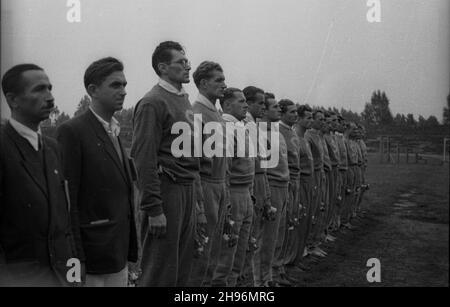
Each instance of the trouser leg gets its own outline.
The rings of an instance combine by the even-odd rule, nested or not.
[[[287,219],[295,222],[295,224],[290,227],[286,227],[285,234],[285,238],[283,244],[283,265],[293,264],[297,255],[300,239],[300,235],[299,230],[300,226],[299,222],[300,217],[299,206],[299,200],[300,184],[299,180],[291,180],[289,188],[289,201],[288,206],[289,210],[287,214]],[[296,219],[296,221],[293,220]]]
[[[230,187],[231,218],[235,223],[233,227],[233,232],[239,236],[238,243],[232,247],[229,246],[227,241],[222,239],[222,244],[217,266],[213,274],[211,285],[216,287],[221,286],[228,286],[228,280],[231,276],[236,254],[238,250],[238,257],[242,247],[246,244],[241,242],[244,240],[248,243],[248,234],[246,238],[240,236],[245,236],[245,232],[249,232],[251,225],[248,221],[248,207],[251,202],[248,188],[237,187]],[[244,227],[244,228],[241,235],[241,228]]]
[[[354,191],[355,191],[353,199],[352,210],[352,215],[356,213],[358,202],[360,191],[360,170],[359,166],[355,166],[353,167],[354,175]]]
[[[355,184],[354,171],[352,167],[348,167],[350,168],[347,170],[346,183],[347,190],[346,192],[344,213],[345,212],[343,216],[345,222],[349,222],[351,217],[352,211],[352,205],[354,200],[355,190]]]
[[[270,281],[273,281],[272,274],[272,267],[274,262],[275,250],[277,242],[280,225],[281,222],[286,222],[282,218],[285,214],[285,209],[287,193],[287,187],[277,187],[271,186],[271,205],[277,209],[276,217],[274,221],[262,221],[262,228],[261,237],[258,243],[258,247],[255,252],[254,263],[254,268],[255,286],[261,286]]]
[[[336,186],[337,180],[336,175],[337,175],[336,171],[337,171],[334,167],[329,174],[329,190],[328,188],[329,194],[329,208],[327,213],[327,217],[325,227],[326,231],[330,227],[334,218],[335,213],[336,209],[336,203],[337,199],[336,194]]]
[[[205,213],[207,220],[207,233],[209,240],[206,246],[203,255],[194,259],[192,270],[191,278],[189,285],[193,287],[198,287],[202,286],[204,281],[209,284],[212,272],[217,264],[217,257],[220,251],[221,231],[224,222],[225,190],[225,183],[211,183],[203,180],[202,185],[204,200]]]
[[[325,172],[321,172],[321,175],[319,179],[320,183],[319,185],[320,187],[318,191],[319,193],[317,206],[315,212],[315,223],[313,229],[313,244],[318,244],[320,243],[323,232],[324,219],[327,202],[328,190],[328,181]]]
[[[341,184],[340,189],[340,193],[341,199],[339,203],[339,214],[338,212],[340,223],[344,220],[345,209],[345,205],[347,196],[346,194],[347,184],[347,170],[340,170],[339,173]]]
[[[317,227],[319,215],[317,210],[320,210],[321,195],[322,183],[322,172],[320,171],[315,171],[314,174],[314,186],[311,204],[311,219],[309,235],[308,240],[308,245],[313,245],[316,243],[315,240],[315,231]]]
[[[231,273],[228,279],[227,285],[232,287],[236,286],[238,277],[240,276],[243,270],[245,264],[245,260],[248,248],[249,240],[252,226],[254,209],[253,208],[253,204],[250,195],[249,191],[245,192],[247,193],[243,193],[238,197],[242,200],[242,204],[239,209],[243,211],[237,215],[243,218],[241,227],[239,233],[239,237],[235,254],[232,268]]]
[[[307,238],[310,230],[311,218],[311,196],[313,185],[311,176],[306,177],[302,176],[300,178],[299,201],[301,208],[300,217],[301,217],[299,226],[298,230],[298,234],[299,240],[297,252],[295,258],[294,263],[298,264],[302,260]]]
[[[276,240],[275,249],[272,267],[272,279],[276,281],[280,276],[283,272],[283,263],[284,265],[283,256],[283,243],[284,243],[287,224],[287,215],[286,217],[287,211],[288,199],[289,191],[287,186],[286,188],[278,189],[274,193],[283,193],[283,196],[280,197],[283,203],[282,206],[281,213],[277,235]]]
[[[194,252],[194,240],[195,220],[194,203],[193,184],[187,185],[176,184],[165,176],[161,176],[161,193],[163,210],[167,220],[166,234],[161,237],[155,237],[150,234],[148,228],[148,216],[143,213],[142,230],[142,237],[143,241],[142,258],[141,266],[142,270],[142,274],[138,283],[139,286],[158,287],[171,287],[186,286],[189,280]]]
[[[266,196],[269,193],[266,190],[266,174],[259,174],[258,172],[255,176],[253,192],[256,199],[256,203],[253,218],[251,233],[251,237],[256,240],[256,245],[260,244],[261,238],[263,221],[262,220],[263,207],[267,201]],[[247,249],[245,262],[242,274],[242,278],[246,279],[249,278],[251,279],[251,285],[255,284],[254,263],[256,249],[250,247]]]
[[[339,215],[340,217],[340,212],[342,204],[342,179],[341,172],[337,169],[336,168],[335,176],[336,180],[335,187],[335,207],[334,212],[332,217],[332,221],[333,229],[337,229],[338,225]]]

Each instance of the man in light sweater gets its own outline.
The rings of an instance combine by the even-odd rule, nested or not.
[[[337,231],[337,219],[340,202],[342,198],[341,193],[341,185],[342,187],[341,179],[339,175],[339,162],[340,164],[339,148],[336,134],[338,127],[338,122],[339,120],[337,114],[333,112],[326,113],[327,124],[329,125],[330,132],[325,135],[325,139],[328,147],[328,151],[330,154],[332,170],[332,179],[334,183],[330,187],[330,195],[331,208],[330,213],[328,216],[328,225],[331,231]],[[328,239],[332,241],[337,238],[328,233]]]
[[[233,230],[234,234],[238,236],[237,244],[230,247],[224,239],[220,255],[219,262],[213,276],[211,286],[236,286],[238,277],[240,276],[244,266],[253,217],[253,213],[252,192],[255,173],[255,163],[249,152],[250,146],[250,141],[248,132],[244,122],[248,108],[245,97],[241,90],[234,88],[227,88],[220,102],[224,113],[222,117],[228,126],[234,127],[230,136],[227,132],[227,138],[234,138],[232,150],[232,156],[227,156],[227,182],[230,192],[231,218],[234,222]],[[244,155],[238,148],[245,148]]]
[[[250,280],[250,284],[254,285],[254,272],[253,268],[254,264],[254,257],[256,250],[260,247],[257,242],[260,240],[262,232],[262,226],[266,219],[267,215],[271,208],[270,199],[270,191],[266,169],[261,167],[261,152],[259,152],[255,160],[255,176],[253,194],[255,198],[254,216],[250,238],[249,247],[247,251],[245,264],[243,273],[241,277],[241,282],[244,283]],[[265,94],[263,90],[254,86],[248,86],[243,90],[247,103],[249,106],[247,115],[245,120],[248,126],[253,125],[255,129],[259,129],[259,121],[264,114],[265,106]],[[259,140],[255,143],[255,148],[259,149]]]
[[[350,144],[352,148],[356,153],[356,165],[354,166],[355,180],[355,189],[354,198],[352,206],[352,217],[355,218],[357,217],[357,209],[361,195],[362,189],[361,190],[362,184],[362,172],[363,158],[361,150],[358,139],[360,133],[356,123],[352,124],[353,129],[350,135]]]
[[[325,230],[327,235],[326,240],[331,241],[335,241],[336,238],[330,234],[330,230],[335,226],[335,219],[337,210],[338,194],[337,192],[340,186],[338,178],[339,152],[337,143],[334,136],[334,133],[336,129],[337,115],[331,112],[325,112],[326,120],[326,128],[322,131],[324,131],[324,137],[328,151],[331,163],[331,170],[328,175],[329,177],[329,209],[327,213],[326,219]]]
[[[325,119],[322,112],[316,110],[313,115],[312,127],[305,134],[305,138],[308,142],[310,146],[314,161],[314,175],[315,185],[312,204],[312,228],[309,237],[310,253],[315,256],[322,257],[326,256],[323,250],[318,247],[319,243],[319,238],[318,238],[322,214],[324,207],[325,184],[324,186],[325,178],[324,163],[325,157],[324,148],[321,136],[321,131],[323,126],[323,122]]]
[[[281,112],[280,131],[286,141],[288,154],[288,165],[290,178],[289,185],[289,194],[286,221],[285,238],[283,244],[283,262],[282,273],[284,278],[293,281],[297,281],[287,273],[299,273],[299,270],[293,265],[297,255],[298,245],[299,241],[298,232],[300,213],[299,207],[300,173],[299,150],[299,139],[294,126],[298,119],[297,107],[294,102],[288,99],[284,99],[279,102]]]
[[[343,214],[345,206],[345,201],[347,189],[347,183],[348,161],[348,154],[344,134],[345,129],[344,124],[344,118],[340,115],[338,115],[337,127],[336,128],[335,137],[337,144],[339,155],[338,171],[339,182],[340,186],[339,187],[338,205],[337,222],[337,227],[340,228]]]
[[[323,155],[324,175],[322,185],[322,196],[320,204],[319,217],[318,227],[316,229],[315,236],[318,242],[323,242],[326,238],[326,218],[330,209],[330,199],[331,169],[332,171],[331,161],[327,145],[324,136],[324,134],[328,132],[328,125],[326,124],[325,111],[319,109],[314,112],[314,116],[322,121],[322,127],[320,131],[319,136],[323,149]],[[320,248],[320,252],[327,256],[327,253]]]
[[[352,141],[353,132],[356,127],[355,123],[349,122],[345,122],[345,128],[344,139],[347,150],[347,156],[348,166],[346,184],[347,185],[346,190],[345,202],[342,215],[343,219],[344,226],[349,229],[353,229],[353,225],[351,224],[352,212],[353,207],[356,201],[356,170],[358,162],[358,152],[353,140]]]
[[[142,274],[139,281],[139,286],[181,287],[188,285],[194,253],[194,232],[196,220],[194,198],[195,194],[194,182],[199,176],[199,158],[193,158],[193,153],[180,150],[172,150],[172,144],[182,133],[171,134],[173,126],[180,123],[193,129],[192,114],[192,108],[182,84],[189,83],[190,64],[180,43],[168,41],[160,44],[153,53],[152,65],[160,80],[142,99],[135,108],[133,141],[131,153],[135,160],[139,178],[140,206],[142,213],[141,237],[142,241]]]
[[[282,246],[285,232],[286,214],[286,208],[288,200],[289,171],[288,166],[287,145],[276,124],[272,128],[272,124],[278,123],[281,117],[281,112],[279,104],[273,95],[267,95],[265,101],[266,107],[266,111],[262,121],[266,123],[269,130],[267,139],[274,140],[273,133],[279,141],[279,160],[276,168],[267,168],[267,175],[271,192],[271,205],[277,210],[275,220],[266,222],[263,225],[262,235],[259,243],[260,247],[255,256],[255,286],[277,286],[281,282],[287,285],[291,285],[288,281],[281,278],[280,271],[283,264],[282,255]]]
[[[223,226],[225,218],[226,208],[228,204],[227,189],[225,181],[226,175],[226,156],[218,156],[203,152],[200,162],[200,168],[201,186],[203,190],[203,200],[196,200],[204,205],[199,207],[200,211],[203,206],[204,212],[198,212],[198,219],[205,218],[207,225],[207,235],[209,239],[203,255],[199,256],[194,262],[193,269],[189,286],[196,287],[210,284],[213,273],[217,265],[218,257],[220,253]],[[219,126],[215,133],[221,132],[224,127],[223,120],[215,105],[217,100],[223,97],[226,86],[225,82],[225,78],[222,67],[217,63],[206,61],[200,64],[193,75],[194,81],[199,91],[198,97],[193,105],[194,114],[202,115],[202,132],[205,125],[209,123]],[[206,139],[211,135],[202,133],[202,149]]]
[[[362,125],[358,125],[358,133],[357,142],[361,152],[361,159],[362,157],[361,166],[361,189],[358,201],[358,210],[360,210],[360,207],[364,193],[368,188],[369,187],[366,181],[365,175],[368,161],[367,158],[367,147],[364,141],[365,135],[365,129]]]
[[[303,264],[303,259],[305,255],[307,239],[311,230],[312,218],[312,208],[313,194],[315,185],[314,178],[314,160],[309,143],[306,141],[305,136],[306,131],[311,128],[312,120],[312,111],[310,107],[306,105],[300,105],[297,110],[299,118],[298,124],[296,126],[297,134],[299,138],[300,150],[299,149],[300,171],[300,190],[299,194],[300,204],[300,212],[299,239],[298,248],[295,265],[304,271],[308,268]]]

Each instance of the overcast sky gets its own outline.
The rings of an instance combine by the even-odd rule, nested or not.
[[[151,67],[151,54],[159,42],[166,40],[180,41],[185,48],[194,70],[202,60],[218,61],[224,68],[227,85],[242,88],[248,85],[255,85],[276,94],[277,98],[290,98],[296,102],[314,105],[342,107],[361,112],[375,89],[384,90],[390,99],[393,114],[399,113],[429,116],[434,114],[440,121],[450,86],[449,48],[450,42],[450,0],[381,0],[381,23],[369,23],[366,18],[368,8],[365,0],[121,0],[81,0],[81,23],[69,23],[66,18],[67,11],[66,0],[1,0],[1,75],[13,65],[25,62],[34,62],[46,70],[54,86],[53,94],[60,110],[72,115],[80,99],[85,93],[82,80],[85,69],[93,61],[106,56],[115,56],[124,62],[128,83],[125,107],[131,107],[158,81]],[[193,82],[186,87],[192,101],[197,96],[195,86]],[[2,117],[10,113],[2,95]]]

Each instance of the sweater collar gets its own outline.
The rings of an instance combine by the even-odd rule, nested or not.
[[[158,83],[158,85],[167,91],[176,95],[181,96],[187,96],[187,94],[184,88],[182,87],[180,91],[171,84],[165,80],[161,79],[160,79]]]

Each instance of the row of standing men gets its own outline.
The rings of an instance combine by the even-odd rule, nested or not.
[[[217,174],[221,173],[217,167],[222,164],[217,161],[224,158],[201,158],[200,179],[204,195],[209,195],[205,204],[206,220],[214,222],[208,231],[213,241],[207,244],[206,253],[194,261],[194,268],[189,286],[237,286],[241,285],[264,286],[292,286],[298,282],[297,275],[305,270],[304,257],[323,257],[327,254],[319,247],[322,242],[337,240],[333,235],[341,227],[352,228],[350,221],[356,214],[361,204],[363,193],[368,187],[365,183],[365,168],[367,164],[367,151],[363,139],[363,128],[347,122],[337,114],[321,110],[311,110],[307,105],[300,106],[287,99],[277,101],[273,95],[253,86],[249,86],[242,91],[235,88],[228,88],[220,99],[223,112],[222,117],[223,121],[240,122],[246,125],[266,123],[268,128],[274,123],[267,139],[272,140],[275,136],[279,141],[279,160],[275,168],[261,168],[261,157],[252,160],[241,157],[225,160],[221,179]],[[218,120],[218,111],[213,109],[212,97],[206,99],[207,91],[206,87],[200,94],[193,106],[194,113],[211,120],[214,112]],[[217,63],[203,62],[198,70],[210,71],[211,76],[221,79],[223,73]],[[219,191],[228,190],[231,210],[227,211],[227,206],[220,202]],[[211,181],[217,183],[210,187]],[[216,185],[220,181],[224,186]]]
[[[40,134],[39,123],[47,118],[54,106],[51,83],[42,68],[31,64],[19,65],[6,72],[2,79],[2,88],[11,110],[11,120],[1,128],[0,167],[1,188],[0,233],[0,285],[52,285],[69,284],[67,259],[78,258],[82,265],[82,282],[89,286],[126,286],[128,281],[128,262],[135,262],[140,258],[141,275],[137,282],[139,286],[236,286],[249,277],[255,286],[272,286],[293,284],[289,273],[302,266],[302,261],[308,254],[325,256],[319,245],[324,240],[334,240],[330,232],[342,224],[348,227],[360,204],[365,185],[366,150],[362,138],[362,130],[334,114],[298,106],[288,100],[277,101],[273,95],[251,86],[242,91],[236,88],[226,88],[224,72],[218,63],[202,62],[193,75],[199,94],[192,106],[182,85],[190,81],[190,64],[181,45],[175,42],[162,42],[152,56],[152,65],[160,80],[137,104],[134,113],[134,131],[130,158],[119,137],[120,127],[112,115],[122,108],[127,84],[122,63],[114,58],[105,58],[91,64],[85,72],[84,84],[92,100],[89,110],[58,127],[57,142]],[[174,157],[171,146],[178,135],[171,132],[176,123],[184,122],[192,126],[188,113],[193,112],[203,115],[204,122],[228,122],[260,125],[259,122],[278,123],[270,133],[278,134],[280,142],[279,162],[275,168],[261,168],[260,158],[242,157]],[[140,223],[140,236],[136,232],[136,215]],[[215,108],[217,98],[221,103],[222,113]],[[138,236],[141,240],[141,252],[138,258]],[[140,213],[134,211],[136,198]],[[134,182],[140,191],[135,195]]]
[[[171,145],[177,136],[170,133],[170,128],[177,122],[187,121],[185,114],[191,110],[191,104],[181,85],[188,82],[190,66],[181,47],[175,45],[171,61],[180,64],[174,72],[161,71],[161,80],[138,104],[135,109],[133,143],[131,153],[136,163],[141,196],[140,205],[144,213],[142,232],[143,252],[141,264],[142,272],[138,286],[235,286],[241,284],[242,279],[250,278],[254,286],[272,286],[292,284],[287,272],[300,264],[307,253],[324,255],[319,246],[323,239],[333,239],[328,230],[344,225],[351,227],[350,220],[356,212],[364,186],[363,172],[366,164],[366,152],[360,129],[354,123],[347,123],[337,115],[318,110],[313,113],[307,106],[299,107],[289,100],[277,101],[273,95],[253,86],[241,89],[226,87],[224,71],[218,63],[202,62],[192,76],[199,92],[192,106],[193,113],[202,115],[203,123],[216,122],[239,124],[279,123],[271,133],[277,134],[280,141],[279,161],[275,168],[261,168],[260,158],[242,157],[201,157],[199,162],[193,157],[174,158],[171,152]],[[193,259],[192,248],[203,251]],[[221,112],[216,108],[216,100],[220,100]],[[210,135],[203,134],[204,141]]]

